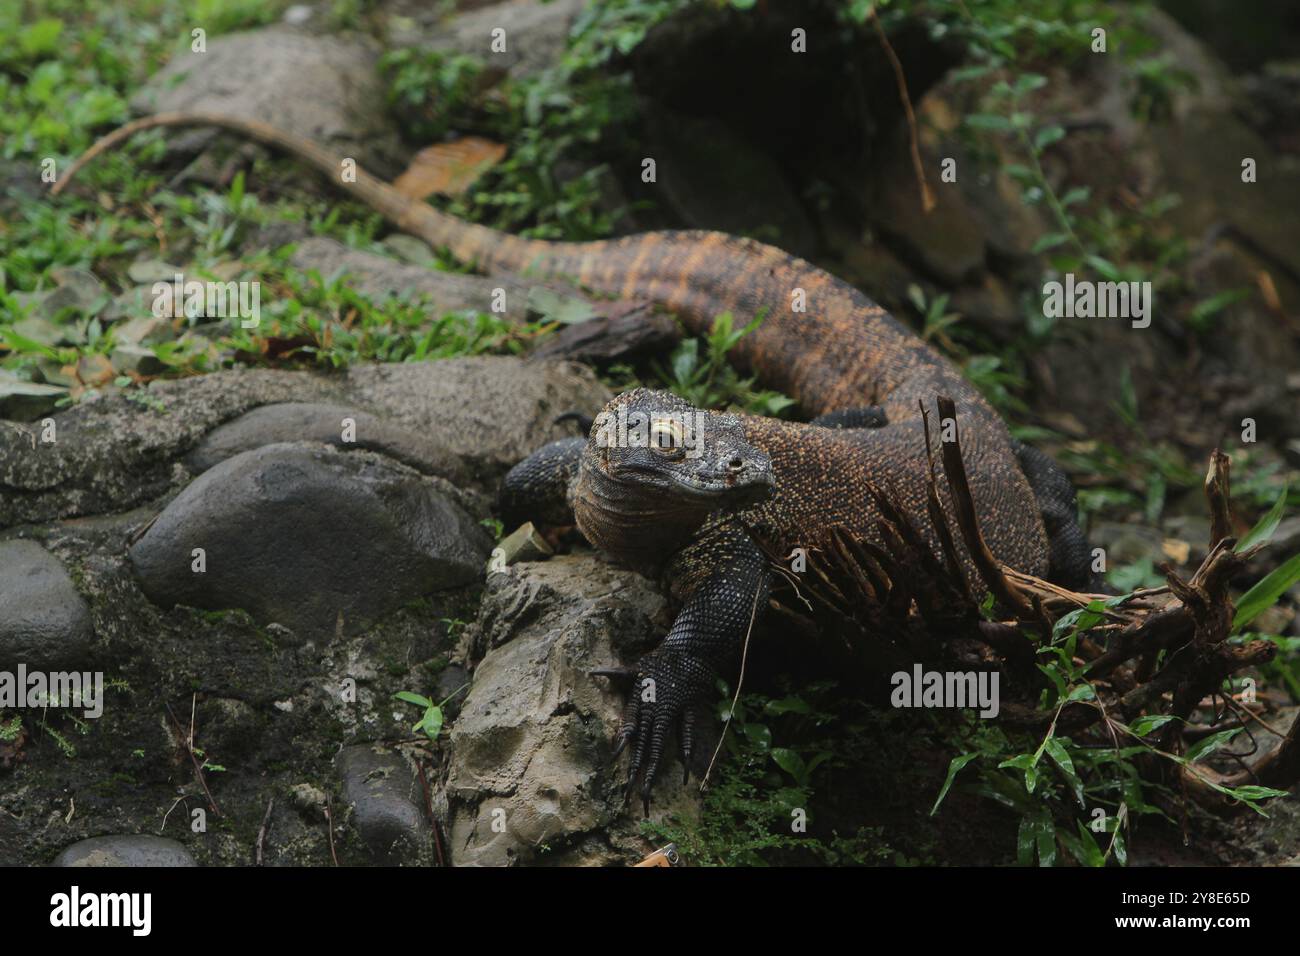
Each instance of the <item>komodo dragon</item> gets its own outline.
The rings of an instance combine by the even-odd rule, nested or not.
[[[615,754],[631,744],[629,786],[639,777],[646,807],[670,730],[676,727],[683,760],[688,768],[701,707],[719,674],[733,664],[756,615],[765,606],[770,572],[754,532],[783,549],[819,547],[833,525],[875,541],[878,514],[869,488],[889,487],[911,520],[937,546],[925,500],[927,462],[920,406],[937,422],[937,395],[954,400],[971,490],[982,531],[995,558],[1011,567],[1076,587],[1090,584],[1087,544],[1075,521],[1074,493],[1067,479],[1046,456],[1013,440],[997,414],[953,365],[851,285],[773,246],[712,231],[664,231],[584,244],[527,240],[447,216],[357,169],[354,180],[342,178],[343,160],[305,139],[257,122],[201,113],[167,113],[136,121],[99,140],[53,188],[58,193],[86,161],[143,129],[203,125],[226,128],[304,160],[405,231],[482,270],[571,280],[597,292],[652,301],[676,314],[695,334],[706,333],[719,313],[767,318],[732,350],[731,358],[766,384],[793,397],[814,421],[801,423],[698,410],[671,394],[636,388],[613,399],[586,437],[552,442],[510,471],[502,497],[507,511],[574,523],[591,542],[636,569],[662,577],[682,606],[665,640],[642,659]]]

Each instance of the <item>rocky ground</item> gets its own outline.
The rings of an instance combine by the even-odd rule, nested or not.
[[[66,345],[56,319],[67,306],[93,310],[118,333],[106,368],[71,377],[51,366],[40,383],[0,379],[0,669],[103,671],[108,686],[101,718],[49,710],[0,743],[0,864],[627,864],[651,848],[636,814],[627,814],[610,753],[623,698],[591,669],[632,662],[665,631],[671,612],[657,587],[585,550],[489,569],[495,488],[507,468],[547,440],[571,433],[555,415],[596,412],[611,392],[586,365],[497,355],[390,364],[361,362],[335,372],[237,368],[117,392],[113,376],[156,377],[155,345],[208,349],[214,329],[156,319],[142,306],[153,283],[180,270],[160,257],[141,257],[111,282],[86,269],[62,269],[54,287],[21,295],[33,311],[13,327],[33,341]],[[757,150],[742,109],[731,125],[686,115],[675,83],[665,80],[647,106],[647,132],[666,172],[659,207],[641,222],[778,233],[786,247],[826,262],[896,308],[917,288],[943,294],[992,341],[1009,339],[1022,320],[1023,283],[1039,263],[1031,241],[1048,228],[993,161],[991,177],[942,192],[936,212],[921,218],[902,141],[885,150],[857,198],[868,215],[812,214],[779,149]],[[555,62],[580,2],[487,6],[444,21],[417,4],[389,3],[377,38],[333,31],[318,6],[292,6],[278,25],[214,38],[203,57],[179,55],[132,102],[138,112],[200,108],[256,118],[315,139],[391,178],[412,155],[380,85],[376,61],[381,48],[473,49],[489,26],[508,16],[516,37],[505,71],[522,75]],[[1186,195],[1181,225],[1201,240],[1191,279],[1206,296],[1270,273],[1283,302],[1297,301],[1296,221],[1268,213],[1297,194],[1300,172],[1264,134],[1269,120],[1243,116],[1224,69],[1191,38],[1163,16],[1154,23],[1202,85],[1172,105],[1178,121],[1157,130],[1113,123],[1124,77],[1099,72],[1042,107],[1094,131],[1072,139],[1052,163],[1143,191],[1174,186]],[[1136,341],[1102,325],[1054,339],[1029,361],[1037,423],[1051,425],[1066,447],[1118,427],[1113,396],[1131,385],[1150,414],[1149,437],[1207,451],[1246,414],[1260,418],[1269,436],[1246,460],[1286,469],[1299,453],[1300,338],[1259,332],[1286,319],[1247,301],[1204,343],[1190,349],[1174,326]],[[297,223],[278,223],[250,239],[244,251],[293,245],[293,266],[338,276],[369,297],[422,294],[429,313],[483,308],[504,281],[514,303],[528,301],[528,283],[428,269],[434,251],[404,236],[387,236],[382,253],[352,248]],[[1090,532],[1118,564],[1162,559],[1193,567],[1207,535],[1197,496],[1154,519],[1097,521]],[[1285,806],[1266,823],[1231,823],[1209,837],[1221,860],[1256,863],[1294,860],[1300,819]],[[968,157],[957,131],[963,91],[937,79],[915,85],[926,158]],[[1282,157],[1258,189],[1241,194],[1199,188],[1213,153],[1234,166],[1240,153]],[[216,181],[231,151],[200,130],[170,141],[174,155],[199,154],[174,183]],[[399,692],[445,701],[450,731],[436,743],[411,727],[422,715]],[[699,795],[669,780],[658,793],[653,819],[698,817]],[[671,48],[693,63],[668,33],[636,53],[643,87]],[[1266,560],[1276,562],[1300,549],[1300,517],[1282,524]],[[1295,596],[1276,610],[1270,629],[1295,634]],[[59,412],[54,401],[97,376],[101,387]],[[832,178],[846,174],[814,149],[807,167]],[[1145,862],[1189,862],[1189,857],[1156,848]],[[702,153],[727,175],[699,179]],[[1001,859],[973,846],[964,861]],[[12,187],[39,189],[22,170]],[[1130,359],[1122,382],[1116,349]]]

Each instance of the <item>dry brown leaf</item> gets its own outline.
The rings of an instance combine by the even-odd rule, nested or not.
[[[435,193],[451,196],[462,194],[484,172],[501,161],[507,153],[506,146],[481,137],[467,136],[453,142],[435,144],[422,150],[415,156],[407,170],[394,181],[393,186],[404,195],[419,200]]]

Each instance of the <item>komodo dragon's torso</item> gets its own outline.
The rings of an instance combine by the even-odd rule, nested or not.
[[[810,416],[877,406],[885,425],[843,428],[710,413],[701,458],[677,460],[671,448],[606,449],[592,437],[552,443],[515,469],[506,481],[507,500],[515,507],[546,509],[545,496],[566,498],[587,538],[644,570],[665,572],[684,605],[665,642],[642,662],[641,675],[655,691],[635,693],[621,741],[633,743],[632,776],[644,770],[643,793],[649,793],[669,727],[680,724],[682,748],[688,755],[694,738],[694,702],[709,693],[715,674],[733,657],[767,591],[768,566],[749,533],[759,527],[781,548],[814,547],[838,524],[870,539],[878,535],[869,485],[886,490],[901,502],[913,523],[935,541],[925,503],[927,464],[920,406],[938,424],[937,395],[954,399],[963,453],[980,527],[996,559],[1019,570],[1040,574],[1059,564],[1058,575],[1077,577],[1082,539],[1069,511],[1073,495],[1049,462],[1014,443],[1001,419],[952,365],[855,288],[801,259],[755,241],[709,232],[662,232],[592,243],[530,241],[455,220],[357,170],[356,181],[340,181],[341,160],[312,143],[259,123],[203,114],[165,114],[133,123],[100,141],[57,185],[60,190],[85,160],[145,127],[216,124],[286,150],[310,163],[403,229],[481,268],[541,277],[565,277],[600,292],[652,301],[670,310],[695,332],[707,331],[716,315],[729,311],[742,320],[765,312],[765,320],[736,346],[731,357],[767,385],[791,395]],[[636,408],[653,418],[692,411],[670,395],[640,390],[616,398],[609,410]]]

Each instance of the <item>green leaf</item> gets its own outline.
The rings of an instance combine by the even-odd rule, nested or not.
[[[773,748],[769,753],[778,766],[796,780],[802,782],[805,778],[807,768],[803,759],[798,753],[788,748]]]
[[[1089,187],[1075,187],[1066,192],[1061,198],[1060,202],[1063,207],[1067,207],[1085,201],[1089,198],[1091,192]]]
[[[19,334],[12,329],[0,329],[0,338],[11,351],[22,353],[36,353],[52,359],[58,360],[59,354],[54,348]]]
[[[1034,857],[1035,837],[1034,823],[1027,816],[1020,820],[1017,837],[1017,863],[1021,866],[1027,867],[1032,865]]]
[[[1057,738],[1049,738],[1046,743],[1046,752],[1059,769],[1069,785],[1080,806],[1085,806],[1084,789],[1083,783],[1077,775],[1071,758],[1063,743]]]
[[[1248,590],[1238,603],[1232,626],[1234,632],[1238,631],[1265,610],[1273,605],[1295,582],[1300,581],[1300,554],[1297,554],[1276,569]]]
[[[1113,263],[1103,257],[1095,255],[1088,255],[1085,261],[1107,281],[1119,281],[1121,277],[1120,269]]]
[[[1227,307],[1249,296],[1249,290],[1241,289],[1232,289],[1220,292],[1196,304],[1189,314],[1189,323],[1199,329],[1205,329],[1213,317]]]
[[[428,708],[421,723],[425,732],[430,740],[436,741],[442,728],[444,720],[444,716],[441,708],[435,705]]]
[[[1055,865],[1056,857],[1056,850],[1055,827],[1050,817],[1045,816],[1036,820],[1034,825],[1039,861],[1039,865],[1043,867],[1050,867]]]
[[[1023,185],[1036,183],[1038,179],[1037,173],[1031,168],[1023,164],[1011,163],[1003,167],[1004,172]]]
[[[980,78],[991,72],[995,67],[991,64],[978,64],[952,71],[947,78],[953,82],[967,82],[971,80]]]
[[[1069,241],[1070,237],[1068,233],[1062,232],[1055,232],[1042,235],[1035,242],[1031,248],[1031,254],[1038,254],[1057,247]]]
[[[22,31],[19,37],[19,46],[24,54],[30,57],[37,57],[55,51],[63,28],[63,22],[58,19],[42,19],[31,24]]]
[[[1013,92],[1017,95],[1021,95],[1044,87],[1048,81],[1046,77],[1040,74],[1028,73],[1017,78],[1013,87]]]
[[[933,816],[948,793],[958,772],[974,759],[979,756],[978,752],[969,752],[952,758],[948,770],[947,775],[930,813]]]
[[[1010,120],[1003,116],[995,114],[972,114],[966,117],[966,124],[975,129],[1004,132],[1013,130],[1013,126]]]
[[[1188,763],[1192,763],[1201,758],[1208,755],[1221,747],[1242,731],[1242,728],[1238,727],[1214,733],[1201,740],[1187,750],[1184,758]]]
[[[1289,791],[1282,790],[1256,785],[1248,785],[1240,787],[1231,788],[1226,791],[1235,798],[1244,801],[1282,797],[1289,795]]]
[[[1034,145],[1035,151],[1040,151],[1060,140],[1064,138],[1065,134],[1064,128],[1059,125],[1050,125],[1039,130],[1034,139]]]
[[[1076,820],[1077,828],[1080,835],[1080,844],[1084,851],[1084,859],[1080,861],[1089,866],[1100,867],[1105,866],[1105,856],[1098,846],[1090,829],[1080,820]]]
[[[1092,685],[1086,683],[1075,687],[1070,693],[1066,702],[1075,702],[1096,699],[1096,692]]]
[[[426,708],[432,705],[432,701],[425,697],[411,692],[402,691],[395,694],[395,698],[399,699],[412,704]]]
[[[577,298],[564,296],[544,287],[534,287],[529,293],[527,303],[528,310],[539,315],[545,321],[569,325],[585,322],[595,317],[596,313],[590,303]]]
[[[685,384],[690,383],[693,374],[698,364],[698,339],[692,338],[683,341],[674,352],[671,361],[673,374],[678,384]]]
[[[782,715],[788,713],[806,714],[811,713],[811,706],[801,698],[793,696],[789,696],[781,699],[769,700],[764,707],[764,711],[771,715]]]
[[[1289,483],[1284,482],[1280,495],[1272,507],[1243,538],[1241,538],[1234,549],[1235,553],[1241,553],[1253,547],[1267,543],[1271,539],[1282,519],[1287,502]]]
[[[772,737],[771,731],[766,725],[755,723],[746,723],[743,727],[743,731],[746,737],[754,743],[761,749],[765,751],[769,749],[771,745]]]
[[[1146,736],[1156,729],[1176,719],[1173,715],[1148,715],[1140,718],[1132,723],[1129,728],[1130,732],[1134,735],[1140,737]]]

